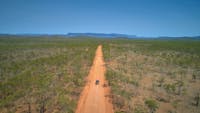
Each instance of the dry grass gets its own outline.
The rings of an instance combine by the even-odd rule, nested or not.
[[[164,41],[160,41],[159,43],[163,43],[166,49],[159,50],[161,48],[155,49],[151,46],[156,44],[152,41],[139,41],[135,40],[137,41],[123,42],[111,41],[109,45],[105,46],[105,50],[107,65],[107,78],[110,82],[114,98],[118,98],[121,100],[118,102],[114,102],[118,100],[114,99],[112,100],[115,105],[115,112],[121,112],[132,113],[133,111],[136,113],[150,112],[152,110],[144,102],[149,99],[153,99],[158,106],[159,107],[154,109],[158,113],[199,113],[200,108],[194,105],[195,101],[194,96],[200,92],[199,63],[195,62],[200,56],[198,53],[199,49],[200,48],[194,49],[196,46],[189,48],[193,49],[194,53],[189,53],[191,50],[187,49],[183,51],[180,49],[175,50],[165,45],[165,44],[169,44]],[[184,42],[181,41],[177,44],[184,46]],[[196,78],[192,77],[195,73]],[[171,41],[170,43],[176,43]],[[177,46],[175,44],[171,46]],[[197,50],[196,54],[194,50]],[[117,105],[120,104],[120,107]],[[191,59],[194,58],[194,60]]]

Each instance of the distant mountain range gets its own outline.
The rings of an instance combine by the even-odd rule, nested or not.
[[[139,37],[135,35],[120,34],[114,33],[107,34],[105,33],[68,33],[67,36],[72,37],[81,37],[79,36],[86,37],[91,37],[106,38],[124,38],[139,39],[159,39],[168,40],[172,40],[187,39],[200,40],[200,36],[193,36],[177,37],[170,37],[166,36],[158,37],[143,37],[139,36]]]
[[[82,36],[93,37],[108,38],[112,38],[123,37],[126,38],[124,37],[129,38],[137,38],[137,36],[135,35],[119,34],[115,33],[105,34],[107,33],[68,33],[67,36],[74,37]]]
[[[70,37],[86,37],[103,38],[122,38],[139,39],[153,39],[170,40],[185,40],[189,39],[196,40],[200,40],[200,36],[193,36],[177,37],[170,37],[166,36],[158,37],[142,37],[134,35],[121,34],[113,33],[108,34],[106,33],[69,33],[67,34],[0,34],[0,38],[3,37],[52,37],[50,38],[59,37],[67,38]]]

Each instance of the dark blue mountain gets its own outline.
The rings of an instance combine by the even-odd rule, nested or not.
[[[71,38],[79,37],[83,37],[100,38],[123,38],[130,39],[128,38],[133,39],[145,39],[152,40],[150,39],[166,40],[200,40],[200,36],[193,36],[177,37],[170,37],[166,36],[158,37],[144,37],[133,35],[121,34],[113,33],[109,34],[103,33],[69,33],[67,34],[0,34],[0,38],[4,38],[5,37],[9,38],[9,37],[11,38],[16,37],[14,38],[21,37],[46,37],[51,38],[60,37],[64,38],[73,37]]]
[[[132,38],[137,38],[137,36],[135,35],[130,35],[122,34],[112,33],[108,34],[104,33],[68,33],[67,36],[74,37],[82,36],[87,37],[93,37],[108,38],[115,38],[119,37]]]

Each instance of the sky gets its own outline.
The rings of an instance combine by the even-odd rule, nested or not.
[[[195,36],[200,35],[200,0],[0,0],[0,33],[3,34],[7,33],[12,34],[66,34],[70,32],[77,33],[84,33],[88,32],[93,33],[116,33],[133,35],[149,37],[148,36],[154,37],[161,36]]]

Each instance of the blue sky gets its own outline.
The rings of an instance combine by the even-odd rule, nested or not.
[[[83,32],[104,33],[118,33],[135,35],[142,36],[193,36],[200,35],[200,0],[0,0],[0,33],[7,33],[18,34],[22,33],[43,34],[65,34],[69,32],[78,32],[85,33]]]

